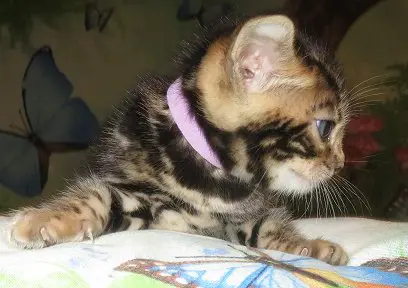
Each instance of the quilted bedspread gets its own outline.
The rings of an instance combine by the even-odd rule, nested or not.
[[[167,231],[152,230],[116,233],[98,238],[94,242],[68,243],[38,250],[25,251],[8,247],[4,238],[0,243],[0,288],[38,287],[79,288],[96,287],[100,288],[139,287],[278,287],[286,288],[297,287],[374,287],[408,287],[408,223],[394,223],[354,218],[348,219],[340,218],[335,220],[302,220],[297,223],[300,229],[314,236],[333,240],[342,244],[349,253],[351,258],[349,266],[335,267],[310,258],[295,256],[275,251],[259,250],[232,244],[218,239]],[[2,227],[6,227],[7,221],[3,221]]]

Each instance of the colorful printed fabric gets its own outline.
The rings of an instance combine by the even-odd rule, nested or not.
[[[399,247],[398,253],[393,249],[389,255],[382,253],[380,259],[374,254],[371,260],[365,262],[360,266],[335,267],[310,258],[294,256],[274,251],[264,251],[231,244],[221,240],[212,238],[165,231],[148,230],[144,231],[116,233],[99,238],[95,242],[69,243],[38,250],[25,251],[3,247],[0,242],[0,288],[40,287],[45,288],[81,288],[96,287],[101,288],[154,287],[197,287],[208,288],[251,287],[255,288],[272,287],[290,288],[295,287],[309,288],[344,287],[358,288],[367,287],[408,287],[408,233],[398,239],[393,238],[390,243]],[[384,243],[379,243],[378,249],[386,247]]]

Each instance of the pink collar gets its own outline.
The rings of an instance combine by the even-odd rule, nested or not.
[[[182,92],[181,79],[179,78],[170,86],[167,92],[167,100],[171,115],[185,138],[194,149],[206,160],[217,168],[222,168],[220,161],[208,142],[201,127],[198,124],[195,116],[190,112],[188,103]]]

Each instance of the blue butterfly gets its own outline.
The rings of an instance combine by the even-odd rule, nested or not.
[[[363,286],[372,283],[386,285],[390,287],[408,287],[408,278],[398,274],[378,270],[373,268],[361,267],[338,266],[334,267],[312,258],[282,254],[279,260],[275,260],[269,255],[255,248],[247,247],[250,253],[229,245],[227,246],[244,254],[245,257],[211,256],[181,257],[175,258],[186,258],[186,261],[170,262],[147,259],[134,259],[126,262],[115,268],[114,270],[137,273],[177,287],[190,288],[211,288],[215,287],[224,288],[257,288],[286,287],[307,288],[312,287],[305,282],[305,278],[313,280],[313,283],[320,283],[319,287],[348,287],[350,286],[338,283],[328,277],[330,273],[356,281]],[[319,275],[318,270],[330,272],[329,274]]]
[[[71,98],[73,87],[71,83],[57,67],[50,47],[44,46],[36,51],[33,55],[24,74],[22,85],[23,112],[19,111],[21,119],[24,125],[24,129],[17,128],[22,134],[6,131],[0,131],[0,183],[22,196],[35,196],[40,194],[48,179],[49,158],[52,153],[59,152],[67,152],[86,149],[99,132],[99,123],[84,101],[79,98]]]
[[[102,32],[105,28],[111,18],[112,14],[113,14],[114,10],[113,8],[102,9],[96,4],[98,3],[90,2],[92,3],[87,3],[85,9],[85,16],[84,23],[86,31],[89,31],[93,29],[98,29],[99,32]]]
[[[252,255],[230,246],[232,248],[243,253],[246,257],[208,256],[186,257],[175,257],[178,258],[189,258],[188,260],[179,262],[169,262],[146,259],[136,259],[128,261],[115,268],[115,270],[120,271],[132,272],[148,276],[177,287],[193,288],[198,287],[208,288],[212,287],[233,288],[248,288],[287,287],[307,287],[294,273],[301,274],[316,280],[330,287],[338,287],[337,283],[291,264],[295,261],[279,261],[275,260],[265,253],[253,248],[247,247],[258,255]],[[196,260],[190,258],[204,258]],[[297,260],[302,261],[304,257]]]

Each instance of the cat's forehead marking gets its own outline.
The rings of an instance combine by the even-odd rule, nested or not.
[[[323,101],[314,105],[313,108],[314,111],[325,109],[332,108],[335,106],[334,101],[332,99],[328,99],[328,100]]]
[[[332,95],[326,95],[323,97],[319,99],[319,96],[314,103],[312,103],[312,112],[315,113],[323,110],[331,112],[333,112],[336,110],[337,104],[338,100],[337,102],[336,96]]]
[[[336,81],[336,71],[331,69],[331,65],[327,65],[317,56],[312,56],[312,61],[305,62],[301,54],[289,61],[285,61],[285,65],[277,73],[272,75],[271,81],[268,82],[268,87],[256,93],[248,93],[243,89],[234,89],[240,85],[235,85],[231,79],[237,78],[236,71],[228,71],[228,61],[232,61],[229,55],[229,48],[235,34],[221,36],[209,46],[196,72],[196,83],[202,103],[207,109],[203,110],[208,120],[217,125],[217,127],[226,131],[234,131],[251,123],[258,123],[254,126],[262,126],[278,116],[292,118],[298,123],[310,121],[316,112],[324,110],[325,117],[337,118],[336,112],[340,99],[338,92],[342,85]]]

